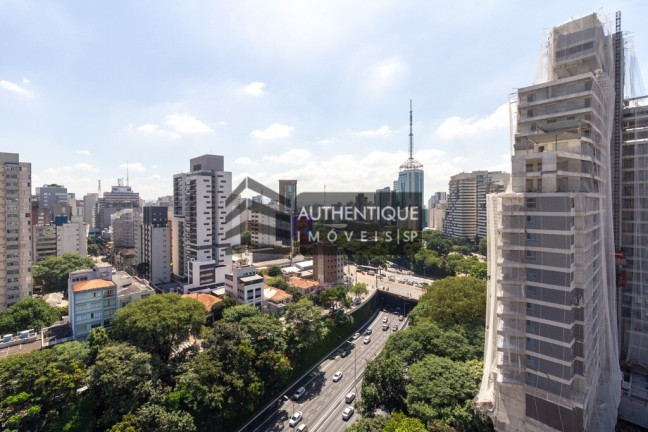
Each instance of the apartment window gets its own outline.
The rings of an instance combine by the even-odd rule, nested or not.
[[[533,109],[528,109],[527,112],[527,117],[532,118],[530,117],[534,117],[534,114]]]
[[[527,313],[534,312],[536,311],[536,306],[538,306],[534,303],[528,303],[530,302],[526,303],[526,309]]]
[[[535,261],[536,259],[536,251],[526,251],[525,256],[526,254],[526,260],[529,261]]]
[[[527,373],[527,384],[532,385],[537,385],[537,375],[536,375],[532,373]]]
[[[537,348],[537,342],[539,342],[535,339],[527,337],[526,342],[527,349],[528,348]]]
[[[526,297],[529,298],[536,298],[537,292],[537,286],[527,285],[525,291],[526,289]]]
[[[526,326],[527,332],[535,333],[537,331],[538,323],[534,321],[527,320],[526,322]]]
[[[536,367],[537,365],[537,357],[531,355],[527,355],[526,358],[526,362],[527,366]]]
[[[528,94],[527,97],[527,102],[533,102],[534,100],[534,94]]]
[[[527,280],[536,280],[536,270],[534,269],[526,269],[526,276]]]
[[[536,225],[536,216],[534,215],[528,215],[526,218],[527,225],[533,226]]]
[[[536,241],[536,233],[528,233],[527,232],[526,237],[527,242],[530,242],[535,243]]]
[[[536,199],[534,198],[527,198],[526,201],[526,208],[536,208]]]

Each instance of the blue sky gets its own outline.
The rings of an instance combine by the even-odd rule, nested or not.
[[[298,178],[300,191],[339,190],[371,190],[390,185],[407,156],[409,99],[413,98],[415,157],[425,164],[425,195],[446,189],[450,175],[465,171],[488,169],[510,170],[507,96],[517,88],[532,84],[537,72],[543,30],[597,10],[608,14],[613,22],[615,10],[622,10],[623,29],[631,35],[642,71],[648,70],[648,32],[643,25],[648,14],[648,4],[642,1],[576,2],[465,1],[445,2],[415,1],[209,1],[35,2],[4,0],[0,1],[0,140],[4,152],[19,152],[21,160],[32,162],[33,184],[62,183],[78,196],[95,191],[100,178],[104,191],[126,174],[126,162],[130,168],[130,185],[147,200],[172,193],[172,175],[189,169],[189,159],[207,153],[221,154],[236,180],[249,176],[274,187],[279,178]]]

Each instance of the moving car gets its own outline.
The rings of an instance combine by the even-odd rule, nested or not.
[[[400,315],[399,316],[399,321],[403,321],[404,317],[402,314]]]
[[[345,408],[342,414],[342,419],[346,421],[347,420],[354,414],[354,408],[349,406]]]
[[[386,317],[383,318],[383,323],[387,323],[388,322],[388,318]]]
[[[356,396],[357,395],[353,392],[351,392],[347,394],[345,398],[346,403],[352,403]]]
[[[397,331],[398,329],[398,327],[395,323],[392,327],[393,332],[394,331]]]
[[[365,335],[369,335],[372,334],[372,330],[371,328],[367,328],[365,332]]]
[[[302,397],[305,392],[305,388],[303,387],[299,387],[292,397],[293,400],[298,400]]]
[[[306,424],[302,423],[296,429],[297,432],[307,432],[308,430]]]
[[[333,378],[333,382],[337,382],[341,379],[343,375],[341,371],[337,371],[334,375]]]
[[[391,275],[389,277],[388,275],[388,280],[390,281],[394,281],[396,280],[395,276]]]
[[[359,338],[360,337],[360,333],[356,332],[358,333],[355,333],[352,337],[353,340],[355,340]]]
[[[370,336],[366,336],[364,339],[364,344],[366,344],[370,343],[371,339],[371,337]]]
[[[389,325],[386,323],[384,323],[382,327],[382,330],[385,331],[389,329]]]
[[[300,411],[296,411],[290,419],[289,424],[290,427],[295,427],[299,422],[302,418],[302,412]]]

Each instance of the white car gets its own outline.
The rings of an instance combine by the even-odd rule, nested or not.
[[[343,375],[341,371],[337,371],[334,375],[333,378],[333,382],[337,382],[341,379]]]
[[[289,422],[289,426],[291,427],[295,427],[299,422],[302,418],[302,412],[300,411],[298,411],[294,413]]]
[[[307,432],[308,429],[306,424],[302,423],[296,429],[297,432]]]
[[[370,343],[371,339],[371,337],[370,336],[366,336],[364,339],[363,343],[366,344]]]
[[[358,339],[360,337],[360,333],[355,333],[352,337],[353,340]]]
[[[345,408],[342,414],[342,419],[346,421],[347,420],[354,414],[354,408],[349,406]]]
[[[346,403],[350,403],[349,404],[355,399],[356,395],[354,392],[351,392],[347,394],[345,398]]]
[[[383,318],[383,323],[387,323],[388,322],[388,318],[386,317]]]

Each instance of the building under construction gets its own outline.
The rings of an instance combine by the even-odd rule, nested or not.
[[[619,363],[619,329],[617,325],[617,282],[615,253],[623,236],[631,236],[630,243],[634,245],[636,231],[646,226],[636,223],[617,230],[617,246],[615,250],[615,209],[632,204],[619,194],[620,165],[635,164],[621,157],[621,131],[619,119],[623,95],[623,43],[621,39],[619,14],[616,33],[609,31],[596,13],[556,27],[548,34],[542,79],[532,86],[519,89],[511,103],[516,119],[513,143],[511,191],[488,197],[489,272],[484,375],[475,405],[492,418],[497,431],[614,431],[622,389],[623,377]],[[645,362],[647,353],[640,349],[636,354]],[[636,215],[636,188],[633,206]],[[639,296],[645,302],[646,292]],[[635,313],[632,307],[624,313]]]

